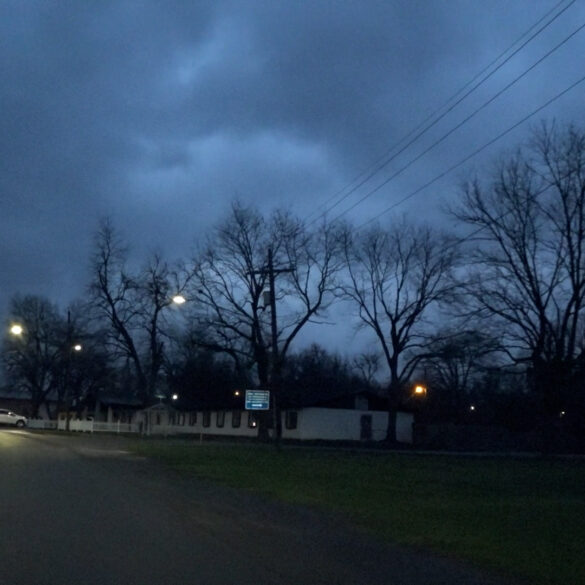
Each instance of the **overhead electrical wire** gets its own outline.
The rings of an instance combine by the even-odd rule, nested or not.
[[[539,59],[536,62],[506,85],[460,122],[443,135],[415,157],[408,162],[390,176],[368,192],[348,208],[335,217],[333,221],[336,221],[362,203],[410,167],[469,121],[524,77],[565,44],[578,33],[585,28],[585,23],[583,23],[569,35]]]
[[[457,96],[501,59],[515,46],[562,4],[565,0],[561,0],[535,23],[513,43],[486,66],[416,127],[404,136],[379,159],[374,164],[373,170],[362,172],[348,185],[328,199],[321,207],[326,205],[341,194],[358,180],[363,179],[353,187],[334,204],[324,211],[320,212],[317,218],[309,222],[309,226],[331,211],[356,191],[433,127],[471,94],[491,77],[517,54],[529,43],[540,34],[577,1],[572,0],[525,41],[503,61],[443,112],[442,114],[438,115],[441,110],[449,105]],[[416,132],[417,133],[412,139],[389,158],[385,158]],[[309,219],[315,212],[311,212],[305,219]],[[433,121],[425,126],[428,121],[436,117]],[[422,131],[418,131],[423,126]]]
[[[404,197],[386,208],[375,217],[357,226],[357,229],[361,229],[365,226],[373,222],[377,219],[416,195],[467,162],[478,154],[498,141],[537,114],[568,93],[585,81],[585,76],[583,76],[527,115],[486,143],[456,163]]]
[[[384,210],[375,217],[359,225],[356,229],[360,230],[405,201],[417,194],[445,176],[452,171],[466,163],[472,158],[511,132],[582,83],[585,82],[585,75],[550,99],[514,124],[469,155],[448,169],[402,199]],[[486,229],[486,226],[480,226],[469,233],[442,247],[438,254],[440,255],[457,246],[459,246],[465,242],[470,240]],[[498,216],[497,221],[501,220],[509,214],[512,210],[508,210]]]

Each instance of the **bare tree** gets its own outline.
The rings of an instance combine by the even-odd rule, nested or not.
[[[27,393],[31,399],[32,416],[37,418],[40,408],[52,394],[56,394],[59,388],[58,383],[62,359],[65,325],[56,307],[45,298],[34,296],[17,296],[12,299],[10,309],[11,321],[13,325],[18,325],[21,329],[13,329],[14,333],[7,332],[3,345],[3,363],[8,380],[14,387]]]
[[[133,272],[127,266],[127,249],[109,220],[103,220],[95,238],[95,248],[91,263],[92,277],[90,288],[92,303],[97,318],[107,323],[106,330],[109,347],[114,358],[128,360],[132,365],[135,376],[137,394],[145,404],[151,401],[157,392],[161,370],[164,360],[165,309],[172,303],[172,297],[181,291],[185,284],[180,284],[179,272],[175,271],[158,255],[154,254],[143,269]]]
[[[454,212],[460,220],[475,228],[475,247],[468,287],[470,313],[495,325],[504,341],[510,358],[516,363],[527,363],[532,376],[534,390],[541,396],[544,409],[551,415],[565,409],[576,388],[584,388],[576,379],[577,372],[583,369],[583,348],[585,281],[585,132],[572,127],[562,131],[544,126],[533,134],[531,142],[499,166],[491,181],[485,183],[477,179],[465,186],[461,206]]]
[[[431,339],[427,347],[428,357],[424,358],[421,365],[425,373],[425,379],[430,385],[430,391],[435,407],[439,407],[450,420],[459,421],[466,408],[466,402],[472,391],[480,382],[487,372],[497,369],[498,362],[497,355],[501,350],[497,340],[483,332],[475,330],[443,330]]]
[[[259,384],[264,387],[272,387],[274,400],[278,400],[280,373],[290,345],[304,326],[321,315],[333,298],[334,279],[338,269],[334,248],[338,240],[327,225],[316,232],[309,232],[299,220],[284,212],[275,212],[267,219],[256,209],[234,202],[229,217],[217,226],[194,263],[192,295],[198,299],[198,319],[204,334],[201,343],[211,349],[228,353],[244,368],[255,367]],[[279,309],[278,319],[274,313],[277,305]],[[272,279],[274,296],[270,297]],[[280,417],[276,415],[277,431]]]
[[[374,382],[370,383],[359,374],[355,372],[350,359],[328,351],[315,343],[297,352],[290,352],[284,366],[283,379],[284,393],[283,397],[291,407],[299,407],[317,400],[322,403],[338,401],[339,404],[345,404],[349,407],[352,402],[350,395],[357,391],[375,391],[377,387]]]
[[[347,279],[340,287],[341,296],[354,304],[361,323],[374,332],[390,372],[390,380],[387,391],[389,412],[388,439],[393,440],[395,436],[395,411],[401,387],[408,380],[422,357],[421,351],[426,338],[425,321],[432,306],[446,300],[452,292],[453,284],[450,278],[458,250],[453,240],[426,227],[417,227],[404,220],[387,230],[378,227],[359,233],[347,226],[342,241],[343,256],[347,272]]]
[[[258,212],[234,204],[229,219],[215,227],[203,248],[194,260],[193,277],[189,298],[197,299],[194,321],[198,323],[197,332],[200,336],[200,343],[209,349],[226,353],[232,357],[240,369],[247,369],[256,363],[260,384],[267,385],[269,374],[269,322],[265,313],[264,292],[267,285],[267,274],[262,269],[265,264],[270,243],[270,239],[264,219]]]
[[[379,352],[362,352],[353,359],[353,366],[358,371],[365,382],[370,386],[375,386],[376,382],[376,374],[379,372],[381,356]]]
[[[7,376],[13,387],[24,391],[30,396],[32,416],[38,416],[40,407],[44,404],[51,416],[50,403],[56,404],[57,413],[64,407],[67,411],[74,400],[78,400],[92,391],[104,378],[108,369],[103,359],[98,365],[97,340],[90,334],[81,317],[81,309],[78,304],[68,309],[66,318],[60,314],[58,308],[44,297],[32,296],[17,296],[12,299],[10,310],[12,323],[22,328],[19,335],[9,331],[4,340],[2,357]]]

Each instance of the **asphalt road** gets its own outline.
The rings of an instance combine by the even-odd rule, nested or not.
[[[279,504],[245,492],[219,487],[203,481],[186,479],[127,452],[123,439],[99,437],[71,437],[36,434],[25,431],[0,430],[0,585],[185,585],[314,585],[508,585],[512,582],[490,576],[455,561],[382,543],[348,526],[342,518],[332,518],[308,509]]]

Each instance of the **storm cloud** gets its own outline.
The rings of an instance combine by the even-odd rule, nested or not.
[[[132,1],[52,2],[10,0],[0,5],[2,87],[0,91],[0,272],[2,279],[0,310],[5,313],[8,299],[17,292],[46,295],[63,306],[84,293],[92,238],[101,216],[111,216],[139,256],[157,247],[171,258],[187,256],[192,242],[226,213],[235,197],[268,210],[286,206],[302,217],[331,207],[335,196],[371,165],[543,17],[567,9],[503,67],[396,160],[387,165],[328,214],[339,215],[516,78],[585,22],[585,5],[580,1],[495,0],[313,1],[247,1],[179,2]],[[551,99],[583,75],[585,33],[579,32],[495,101],[405,171],[351,210],[346,217],[357,222],[368,221]],[[531,124],[543,119],[582,124],[585,87],[582,83],[465,166],[413,197],[385,216],[415,210],[419,217],[435,222],[440,202],[456,196],[459,173],[470,172],[525,138]]]

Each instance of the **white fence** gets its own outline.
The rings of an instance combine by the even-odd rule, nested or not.
[[[137,423],[107,422],[97,422],[90,420],[83,420],[71,419],[69,422],[69,431],[74,432],[87,432],[92,433],[97,432],[120,433],[138,433],[142,431],[141,425]],[[33,419],[27,420],[27,427],[33,429],[67,431],[67,426],[66,419],[55,420]],[[149,431],[153,434],[173,435],[188,434],[200,434],[201,430],[196,430],[190,427],[175,425],[156,425]]]
[[[75,432],[90,432],[131,433],[135,433],[139,432],[139,425],[134,423],[108,422],[95,422],[91,420],[75,420],[73,419],[69,421],[69,430]],[[67,421],[64,419],[60,419],[56,428],[63,431],[67,430]]]
[[[55,430],[57,429],[57,421],[53,420],[35,419],[29,419],[27,422],[27,427],[32,429]]]

